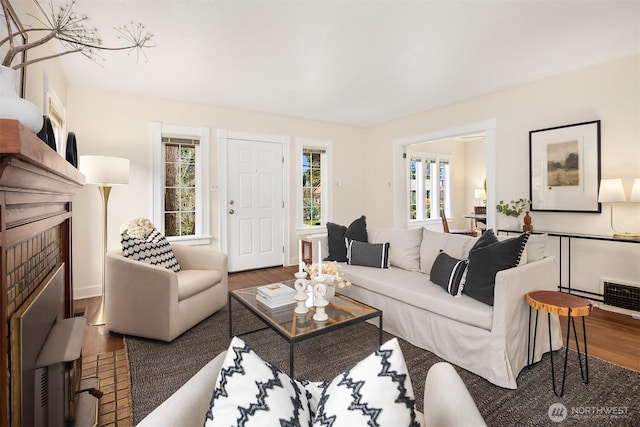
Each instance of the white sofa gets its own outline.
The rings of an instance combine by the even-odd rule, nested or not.
[[[425,382],[424,414],[418,413],[418,420],[423,427],[434,426],[444,427],[449,426],[470,427],[486,425],[465,385],[452,366],[447,363],[437,363],[429,369]],[[138,427],[202,426],[211,400],[214,387],[226,353],[224,351],[207,364],[177,391],[139,423]]]
[[[495,278],[494,305],[490,306],[465,295],[454,297],[429,280],[429,271],[440,249],[458,259],[465,259],[477,238],[431,231],[425,228],[405,229],[386,229],[368,226],[369,243],[389,243],[389,256],[390,268],[384,269],[340,263],[342,272],[353,285],[348,288],[341,288],[339,292],[382,310],[384,318],[384,330],[484,378],[497,386],[513,389],[517,388],[516,379],[521,369],[527,365],[527,350],[529,310],[524,297],[527,292],[540,289],[557,290],[558,271],[555,258],[533,253],[517,267],[497,272]],[[544,353],[549,351],[549,336],[546,320],[538,323],[534,361],[539,361]],[[555,351],[563,345],[557,316],[552,316],[552,346]],[[316,249],[319,241],[324,255],[329,253],[326,234],[308,236]],[[541,245],[532,236],[527,245],[526,252],[530,252],[529,245]],[[314,251],[314,262],[317,262],[317,251]]]
[[[180,271],[174,272],[161,266],[152,265],[125,257],[121,250],[114,250],[107,253],[105,261],[106,286],[106,296],[105,301],[107,325],[109,330],[121,334],[138,336],[170,342],[177,337],[226,305],[227,301],[228,278],[227,255],[221,252],[188,245],[172,244],[171,247],[181,267]]]

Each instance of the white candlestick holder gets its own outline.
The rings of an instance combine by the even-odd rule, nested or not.
[[[330,303],[325,298],[327,292],[326,277],[323,275],[319,275],[314,278],[314,284],[313,291],[315,299],[314,304],[316,311],[312,318],[316,321],[324,321],[328,320],[328,316],[326,312],[326,306]]]
[[[295,272],[296,281],[294,282],[294,286],[297,292],[294,297],[297,303],[294,312],[298,314],[306,314],[309,310],[306,305],[306,301],[310,295],[307,294],[308,282],[306,279],[307,273],[305,272]]]

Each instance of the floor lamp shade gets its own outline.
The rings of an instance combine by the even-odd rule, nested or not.
[[[107,249],[107,215],[108,199],[112,185],[123,184],[128,184],[129,180],[129,169],[130,163],[128,159],[105,156],[86,155],[80,157],[79,164],[79,171],[84,174],[88,184],[96,184],[102,198],[103,216],[103,224],[102,283],[102,294],[100,306],[88,321],[88,325],[102,325],[106,324],[105,308],[105,300],[107,296],[105,294],[105,257]]]
[[[84,174],[88,184],[108,184],[112,185],[119,184],[128,184],[129,180],[129,167],[130,163],[128,159],[115,157],[92,155],[85,155],[80,157],[79,168],[80,172]]]

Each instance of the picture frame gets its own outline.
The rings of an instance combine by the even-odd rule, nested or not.
[[[7,16],[12,33],[19,33],[19,36],[13,41],[16,41],[22,45],[26,45],[28,42],[27,34],[24,27],[18,17],[15,11],[8,0],[0,0],[7,14]],[[26,67],[23,67],[17,70],[19,84],[18,93],[23,99],[26,94]],[[14,58],[14,62],[22,63],[26,63],[26,51],[23,51]],[[0,27],[0,40],[8,36],[6,27],[3,18]],[[0,58],[3,58],[9,48],[0,48]]]
[[[601,163],[600,153],[601,149],[601,120],[592,121],[543,129],[529,131],[530,188],[531,211],[601,213],[601,205],[598,201]]]

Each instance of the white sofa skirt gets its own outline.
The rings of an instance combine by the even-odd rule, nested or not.
[[[517,388],[516,379],[519,373],[527,364],[527,331],[529,319],[529,308],[523,296],[527,291],[522,288],[529,285],[533,290],[538,289],[535,284],[525,279],[525,283],[520,283],[519,279],[530,277],[520,269],[539,271],[539,262],[554,263],[555,259],[545,259],[532,264],[519,267],[517,272],[513,269],[499,272],[496,278],[496,286],[493,319],[491,330],[460,322],[354,284],[349,288],[340,289],[340,292],[383,311],[383,329],[388,332],[433,353],[447,361],[478,375],[501,387],[512,389]],[[544,353],[549,352],[549,336],[546,316],[541,314],[536,335],[536,352],[532,360],[539,361]],[[552,346],[555,351],[562,346],[562,340],[558,317],[552,314]],[[531,323],[531,340],[534,336],[535,315],[534,309]],[[553,268],[545,270],[553,272]],[[373,324],[377,326],[377,319]]]

